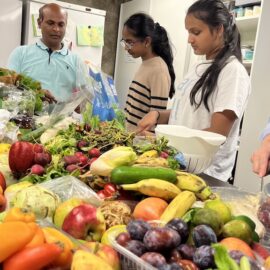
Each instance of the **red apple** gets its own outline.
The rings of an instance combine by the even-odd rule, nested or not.
[[[75,238],[80,239],[92,241],[99,241],[106,229],[105,219],[104,219],[103,215],[99,209],[94,206],[90,204],[82,204],[72,209],[72,210],[66,217],[63,222],[62,229],[71,235]]]
[[[59,228],[63,228],[62,227],[64,220],[68,214],[68,213],[72,211],[73,207],[74,209],[75,207],[85,203],[86,202],[81,199],[77,198],[71,198],[67,200],[61,203],[60,203],[56,209],[53,219],[53,223]]]
[[[258,255],[265,260],[266,260],[266,258],[270,256],[270,252],[263,246],[260,244],[255,242],[253,243],[252,243],[251,247],[253,251],[254,252]]]
[[[0,212],[3,212],[5,210],[6,206],[6,201],[7,203],[5,196],[2,194],[0,194]]]
[[[6,188],[6,181],[4,176],[0,171],[0,185],[2,188],[4,192]]]
[[[90,249],[90,251],[96,255],[101,258],[105,261],[115,270],[120,270],[120,260],[118,254],[111,246],[99,243],[100,242],[87,242],[87,240],[84,244],[86,247]]]

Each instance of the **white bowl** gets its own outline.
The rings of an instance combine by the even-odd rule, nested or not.
[[[169,141],[168,145],[175,147],[179,151],[183,153],[186,163],[186,171],[197,174],[202,172],[210,166],[213,158],[222,143],[224,143],[227,137],[215,133],[206,131],[191,129],[183,126],[173,125],[157,125],[155,132],[158,137],[164,136]]]

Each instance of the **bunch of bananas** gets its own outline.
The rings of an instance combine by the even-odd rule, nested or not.
[[[154,178],[145,179],[133,184],[125,184],[120,186],[125,190],[130,190],[137,191],[145,195],[153,197],[158,197],[170,202],[164,213],[162,214],[161,219],[166,222],[176,217],[182,217],[192,206],[197,199],[204,201],[210,199],[215,199],[216,195],[206,183],[202,178],[196,175],[181,171],[177,171],[177,179],[175,183],[172,183],[167,181]]]

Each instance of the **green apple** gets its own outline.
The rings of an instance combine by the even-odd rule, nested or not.
[[[53,223],[54,223],[56,227],[61,228],[65,218],[72,210],[74,208],[80,205],[85,203],[86,202],[82,199],[78,198],[71,198],[61,203],[56,209],[53,219]]]

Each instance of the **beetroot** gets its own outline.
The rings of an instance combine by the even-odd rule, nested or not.
[[[31,173],[34,174],[39,175],[39,176],[43,175],[45,171],[44,167],[38,164],[36,164],[32,166],[31,169]]]
[[[51,155],[47,152],[38,153],[40,152],[36,153],[35,152],[34,161],[35,163],[40,165],[45,166],[51,162]]]
[[[68,155],[70,156],[64,156],[64,162],[66,166],[72,164],[76,164],[80,162],[79,158],[77,156],[73,155]]]

